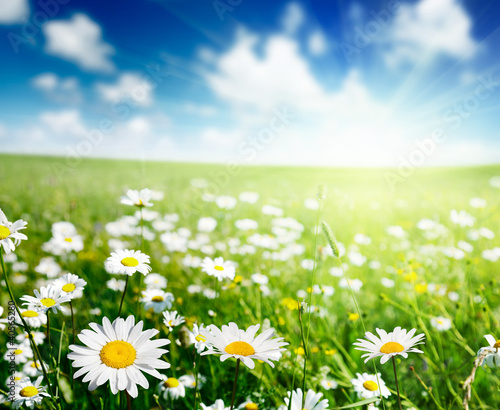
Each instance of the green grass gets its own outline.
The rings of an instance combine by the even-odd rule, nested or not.
[[[178,299],[172,308],[193,321],[220,326],[233,321],[243,328],[267,320],[290,345],[275,369],[258,363],[254,371],[241,367],[236,404],[250,396],[263,401],[262,410],[277,407],[291,388],[295,371],[295,389],[302,385],[302,361],[295,359],[295,350],[302,344],[297,310],[291,311],[280,302],[311,286],[311,271],[301,268],[302,259],[314,259],[315,228],[318,212],[303,207],[305,198],[315,198],[319,185],[323,183],[328,193],[319,217],[328,222],[338,240],[349,248],[356,233],[364,233],[372,239],[372,244],[358,246],[368,261],[361,267],[350,265],[348,276],[363,280],[363,287],[356,295],[367,330],[415,327],[426,334],[425,355],[412,354],[398,365],[400,387],[406,399],[404,406],[425,409],[438,408],[408,367],[412,366],[444,409],[460,409],[463,396],[461,384],[471,372],[476,350],[487,344],[482,335],[491,333],[499,339],[498,320],[499,309],[498,262],[483,260],[481,252],[499,245],[500,225],[499,190],[488,185],[489,178],[500,174],[500,166],[465,168],[417,169],[394,189],[387,182],[387,169],[362,169],[270,167],[246,167],[229,176],[226,166],[216,165],[100,160],[85,160],[69,168],[64,158],[1,155],[0,160],[0,207],[11,221],[21,219],[28,220],[27,239],[17,250],[18,259],[29,264],[26,282],[13,286],[16,299],[32,292],[41,276],[32,270],[46,253],[41,250],[42,244],[50,239],[52,222],[71,221],[85,239],[85,249],[77,255],[59,260],[63,268],[88,279],[83,299],[75,300],[77,330],[88,328],[88,323],[102,318],[90,315],[89,310],[97,307],[112,320],[116,317],[121,294],[107,289],[105,282],[112,277],[103,270],[103,263],[110,252],[105,224],[135,211],[118,201],[126,189],[149,188],[165,192],[165,200],[156,202],[152,209],[161,213],[179,213],[180,219],[175,227],[188,227],[194,235],[199,217],[213,216],[219,225],[210,235],[212,243],[238,237],[244,244],[248,233],[236,231],[234,220],[250,217],[259,222],[259,233],[271,233],[271,218],[260,213],[263,203],[283,208],[286,216],[296,218],[306,228],[298,242],[306,247],[305,253],[283,262],[265,259],[261,250],[253,255],[237,256],[224,251],[215,255],[239,262],[237,273],[247,280],[255,272],[269,275],[271,295],[263,296],[255,285],[240,284],[221,291],[220,298],[211,301],[200,294],[190,295],[186,289],[191,283],[214,289],[213,279],[197,269],[185,268],[182,263],[184,254],[167,252],[158,238],[145,242],[145,253],[151,256],[153,271],[168,277],[168,289]],[[314,296],[313,304],[324,310],[324,315],[312,314],[308,348],[317,348],[309,355],[306,386],[324,394],[333,409],[357,401],[349,379],[357,372],[374,372],[372,363],[365,364],[351,344],[364,334],[360,320],[350,321],[348,315],[356,311],[349,291],[338,286],[339,278],[330,276],[327,270],[340,264],[337,259],[319,254],[314,283],[333,286],[336,293],[332,297]],[[234,361],[220,362],[216,355],[201,358],[201,372],[208,379],[201,391],[202,402],[208,405],[221,397],[229,407],[234,373]],[[496,371],[478,369],[471,408],[500,409],[499,377]],[[260,200],[254,206],[239,202],[234,210],[222,211],[215,204],[201,200],[202,191],[190,185],[192,178],[207,178],[211,194],[236,196],[243,191],[259,191]],[[79,378],[65,391],[73,393],[71,403],[62,404],[67,409],[100,409],[99,398],[107,395],[104,385],[92,394]],[[466,230],[450,222],[450,209],[464,209],[476,217],[476,228],[487,227],[497,234],[493,240],[469,241]],[[193,348],[185,349],[173,342],[165,359],[173,365],[165,374],[179,376],[192,371]],[[455,246],[460,239],[473,243],[474,251],[461,260],[450,259],[439,252],[434,255],[422,254],[421,246],[431,244],[444,247]],[[422,218],[434,219],[449,228],[446,236],[432,240],[427,240],[415,224]],[[132,404],[133,409],[158,408],[153,398],[155,380],[150,378],[150,390],[141,390]],[[414,285],[441,284],[460,295],[458,302],[428,291],[417,293]],[[136,313],[135,294],[139,293],[139,276],[133,276],[124,307],[125,314]],[[193,390],[187,390],[186,397],[172,404],[159,401],[164,409],[192,409],[194,401]],[[386,234],[386,227],[399,224],[408,232],[406,248],[398,248],[400,241]],[[452,318],[454,328],[438,333],[430,324],[430,318],[438,315]],[[329,368],[328,378],[338,380],[339,388],[325,392],[319,385],[323,365]],[[378,369],[390,390],[396,389],[390,362],[382,366],[377,362]],[[63,337],[61,369],[63,380],[71,372],[66,356],[69,334]],[[141,311],[146,327],[158,327],[166,338],[159,316]],[[485,209],[470,208],[469,200],[473,197],[481,197],[489,203]],[[54,327],[59,330],[64,322],[69,331],[71,326],[66,317],[59,315],[54,318]],[[379,281],[382,276],[396,280],[395,288],[384,288]],[[386,408],[398,408],[394,393],[385,403]],[[59,334],[56,329],[52,335],[54,350],[59,350]],[[3,288],[0,294],[2,306],[7,308],[8,294]],[[374,260],[381,262],[380,270],[369,269],[368,262]],[[138,238],[125,238],[137,249],[141,248]],[[328,245],[321,232],[317,239],[320,248]],[[0,381],[7,378],[7,365],[0,368]],[[411,272],[416,272],[416,283],[405,280]],[[169,337],[173,341],[179,337],[179,327]],[[114,397],[107,408],[119,408]],[[170,263],[161,263],[164,255],[170,256]],[[386,273],[387,267],[392,267],[397,274]],[[331,356],[324,352],[331,349],[338,351]],[[479,304],[473,300],[476,295],[482,296]],[[189,254],[204,256],[197,250]]]

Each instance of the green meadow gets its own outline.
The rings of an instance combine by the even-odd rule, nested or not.
[[[42,258],[50,256],[41,246],[51,239],[51,224],[62,221],[72,222],[85,242],[83,251],[53,256],[64,272],[74,273],[87,281],[82,298],[74,300],[76,334],[93,322],[101,323],[104,315],[112,321],[117,317],[122,293],[108,288],[107,281],[116,276],[105,272],[104,263],[112,251],[109,239],[121,239],[132,249],[142,249],[151,259],[152,271],[168,279],[167,291],[174,295],[173,308],[187,321],[170,332],[162,322],[162,315],[144,310],[138,299],[144,287],[141,273],[131,275],[121,317],[133,315],[171,341],[163,358],[172,368],[159,372],[174,378],[193,373],[193,362],[206,381],[198,390],[196,402],[210,405],[221,398],[228,409],[232,400],[235,360],[222,361],[215,355],[197,357],[194,347],[185,345],[185,333],[194,323],[219,326],[234,322],[244,329],[253,324],[274,328],[289,344],[274,368],[258,361],[254,369],[240,367],[234,408],[249,399],[261,409],[277,409],[290,390],[304,387],[323,394],[332,410],[361,401],[350,382],[359,373],[374,373],[374,364],[392,395],[377,404],[378,409],[399,409],[392,365],[375,359],[366,364],[352,344],[377,328],[391,331],[398,326],[425,334],[424,354],[410,353],[407,359],[397,355],[398,379],[403,409],[463,409],[463,384],[473,369],[477,351],[488,344],[483,335],[491,334],[500,340],[500,309],[499,272],[500,262],[484,257],[484,252],[500,246],[500,190],[489,183],[491,178],[500,175],[500,166],[416,169],[393,183],[398,170],[261,166],[236,168],[224,165],[90,159],[70,163],[64,158],[0,155],[0,207],[10,221],[27,220],[26,239],[16,248],[17,262],[27,262],[26,269],[17,269],[14,262],[5,263],[17,302],[51,280],[34,270]],[[51,314],[51,346],[46,338],[39,350],[49,368],[49,378],[58,392],[57,400],[44,399],[40,408],[83,409],[117,409],[128,407],[124,394],[112,395],[105,384],[91,393],[81,377],[72,381],[71,361],[66,358],[73,331],[70,316]],[[128,189],[146,188],[163,192],[165,197],[146,210],[180,216],[172,231],[187,227],[195,238],[200,217],[213,217],[218,224],[207,236],[216,253],[207,254],[198,249],[169,251],[150,221],[144,220],[144,227],[155,237],[142,240],[140,235],[112,237],[105,225],[137,211],[119,201]],[[256,245],[254,253],[232,252],[230,243],[247,244],[252,234],[279,236],[273,228],[273,216],[262,213],[264,204],[283,209],[283,217],[295,218],[304,228],[292,243],[303,246],[303,252],[278,258],[278,252],[287,246],[281,241],[275,249]],[[479,367],[476,374],[469,405],[471,409],[500,409],[499,370]],[[130,402],[131,409],[194,409],[195,389],[186,388],[185,397],[164,399],[157,391],[158,380],[148,375],[150,389],[139,388],[139,396]],[[186,266],[186,254],[199,258],[220,256],[236,263],[237,280],[215,281],[198,267]],[[238,200],[233,209],[222,209],[207,197],[227,195],[238,199],[241,192],[258,192],[259,199],[254,205]],[[325,220],[345,252],[339,260],[330,253],[327,239],[318,225]],[[472,227],[452,222],[451,210],[465,210],[474,220]],[[344,286],[337,270],[344,263],[346,277],[363,283],[357,292]],[[258,228],[247,232],[236,228],[235,221],[248,218],[258,222]],[[318,210],[305,206],[306,199],[317,199],[318,190],[326,191],[326,198],[318,200]],[[255,272],[269,277],[266,291],[250,278]],[[220,293],[216,298],[187,290],[190,285]],[[437,317],[448,319],[452,327],[441,331],[432,324]],[[9,295],[3,286],[0,294],[1,306],[7,309]],[[0,369],[2,384],[9,376],[5,359]],[[302,313],[302,333],[297,305],[304,300],[308,305]],[[495,237],[473,236],[481,228],[487,228]],[[484,207],[471,207],[471,198],[484,199]],[[422,229],[421,220],[429,220],[439,228]],[[326,390],[322,381],[335,381],[338,387]],[[7,333],[1,332],[0,344],[7,344]],[[470,249],[462,250],[460,242],[470,244]],[[308,268],[308,261],[315,261],[313,270]],[[373,409],[366,404],[353,408]],[[207,186],[198,188],[200,178]]]

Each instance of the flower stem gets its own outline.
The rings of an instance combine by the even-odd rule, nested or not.
[[[73,307],[72,300],[69,301],[71,313],[72,325],[73,338],[72,339],[73,344],[75,344],[76,333],[75,326],[74,312]]]
[[[30,328],[26,322],[20,311],[13,294],[12,290],[10,286],[9,280],[6,268],[4,263],[2,247],[0,247],[0,260],[2,268],[4,275],[6,286],[11,299],[14,304],[17,313],[22,323],[25,330],[28,334],[29,340],[33,351],[37,354],[42,370],[44,377],[52,396],[54,396],[51,384],[46,371],[42,358],[38,349],[34,341],[32,333]],[[36,358],[35,361],[36,364]]]
[[[124,299],[127,289],[129,280],[129,276],[127,274],[127,276],[124,289],[120,303],[119,311],[118,313],[118,317],[120,317],[122,309]]]
[[[240,359],[237,359],[235,374],[233,389],[231,405],[230,410],[233,410],[235,398],[236,391],[237,385],[237,381],[240,364]]]
[[[200,356],[195,347],[195,354],[196,356],[194,365],[195,379],[194,396],[195,394],[194,405],[193,410],[197,410],[197,402],[198,386],[199,366]]]
[[[394,373],[395,379],[396,389],[398,398],[398,402],[400,410],[402,410],[401,400],[399,388],[397,374],[395,359],[394,355],[393,357],[392,355],[392,361]]]

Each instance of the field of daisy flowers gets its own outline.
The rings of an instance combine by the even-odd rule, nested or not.
[[[420,169],[394,186],[387,181],[388,170],[266,167],[248,167],[229,172],[226,166],[101,160],[85,160],[69,166],[64,159],[0,155],[1,344],[5,346],[0,371],[0,406],[7,408],[76,409],[269,409],[316,410],[345,408],[378,409],[500,409],[499,376],[500,348],[498,271],[500,255],[500,167]]]

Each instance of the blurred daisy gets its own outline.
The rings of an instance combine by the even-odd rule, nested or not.
[[[120,391],[126,390],[133,399],[138,395],[137,384],[145,389],[149,389],[149,382],[141,372],[141,370],[161,380],[162,376],[156,369],[168,369],[171,364],[158,359],[169,350],[159,348],[170,343],[169,339],[161,339],[149,340],[160,332],[154,328],[143,331],[143,322],[141,321],[135,324],[135,318],[131,315],[127,319],[117,318],[111,323],[107,317],[103,318],[102,326],[95,323],[89,324],[93,331],[83,330],[77,337],[87,346],[70,345],[69,349],[73,352],[68,354],[68,359],[73,360],[72,367],[81,368],[73,375],[75,379],[85,374],[82,382],[89,382],[89,391],[92,391],[109,380],[111,391],[115,395]]]
[[[16,346],[12,347],[11,343],[8,343],[8,347],[4,356],[5,361],[12,361],[18,364],[22,364],[27,362],[28,360],[33,358],[33,352],[28,343],[22,343]]]
[[[381,374],[374,375],[366,373],[361,374],[357,373],[357,378],[351,380],[355,391],[360,399],[369,399],[375,397],[380,397],[381,394],[385,398],[389,397],[391,394],[385,383],[381,378]]]
[[[28,305],[29,309],[39,311],[46,313],[50,310],[55,314],[60,310],[62,311],[66,309],[60,304],[68,302],[72,299],[68,295],[63,295],[62,290],[58,288],[53,285],[50,285],[46,287],[41,287],[39,292],[36,288],[34,291],[35,297],[30,296],[26,295],[20,299],[25,301],[24,305]]]
[[[112,252],[110,257],[106,261],[106,263],[111,272],[117,274],[125,274],[131,276],[138,271],[144,275],[147,275],[151,271],[151,267],[149,266],[150,260],[149,256],[139,251],[129,250],[117,250],[116,252]]]
[[[54,258],[49,256],[50,257],[45,257],[40,260],[39,264],[35,267],[35,271],[42,274],[46,275],[49,279],[50,278],[58,277],[61,272],[61,268],[57,263]]]
[[[162,375],[163,381],[158,384],[157,391],[158,394],[163,396],[164,399],[172,398],[174,401],[180,397],[185,397],[185,385],[181,383],[179,379],[173,377],[169,377]]]
[[[207,348],[208,348],[207,344],[207,340],[205,336],[203,336],[200,332],[205,329],[203,324],[202,323],[199,327],[196,323],[192,325],[194,330],[189,332],[190,344],[194,344],[196,349],[198,353],[199,354],[205,350]]]
[[[42,366],[38,360],[34,361],[35,360],[30,360],[23,365],[23,369],[22,370],[25,375],[32,377],[36,377],[42,374]],[[47,365],[44,361],[43,364],[47,370],[48,366]]]
[[[173,331],[173,328],[185,322],[185,318],[179,315],[177,315],[177,311],[164,311],[163,314],[164,318],[163,322],[168,328],[170,332]]]
[[[259,194],[255,192],[242,192],[241,194],[240,192],[239,199],[240,201],[248,203],[253,204],[259,199]]]
[[[274,367],[273,360],[276,361],[281,358],[282,352],[286,350],[282,347],[289,344],[284,342],[282,337],[273,338],[274,334],[274,328],[269,328],[256,337],[255,336],[261,324],[250,326],[247,330],[239,329],[235,323],[231,322],[220,329],[214,325],[210,325],[205,329],[200,330],[200,334],[205,337],[208,343],[208,350],[200,354],[203,355],[214,354],[221,355],[221,361],[224,361],[230,357],[241,360],[245,365],[251,369],[255,367],[254,359],[263,361]]]
[[[285,410],[290,408],[290,410],[324,410],[328,408],[329,404],[328,400],[326,399],[321,400],[323,393],[316,393],[312,390],[310,388],[304,398],[302,390],[300,388],[293,391],[294,393],[288,392],[288,397],[284,399],[286,406],[281,406],[279,410]],[[290,395],[291,397],[291,406],[290,403]]]
[[[15,387],[15,393],[14,400],[12,406],[14,409],[18,409],[23,405],[29,408],[33,409],[35,405],[40,405],[44,397],[50,397],[50,395],[45,392],[46,387],[40,386],[43,378],[41,375],[34,384],[33,384],[29,378],[25,378],[18,382]]]
[[[199,219],[198,224],[198,231],[203,232],[211,232],[215,229],[217,225],[217,221],[212,217],[203,217]]]
[[[338,387],[338,383],[334,380],[325,380],[327,379],[320,381],[321,386],[326,390],[336,389]]]
[[[42,345],[46,337],[46,334],[42,332],[35,331],[31,331],[31,334],[36,345]],[[23,333],[16,336],[16,341],[19,343],[25,343],[29,345],[29,335],[27,332],[23,332]]]
[[[126,191],[126,195],[121,198],[120,202],[123,204],[132,206],[143,207],[150,207],[154,204],[150,202],[153,193],[150,189],[146,188],[139,191],[130,189]]]
[[[118,280],[114,278],[112,278],[106,282],[106,286],[110,289],[114,291],[119,291],[123,292],[125,288],[125,281],[123,280]]]
[[[201,265],[202,271],[206,273],[210,276],[215,276],[221,282],[224,278],[228,278],[231,280],[233,280],[235,276],[235,267],[232,261],[224,261],[223,257],[218,257],[213,260],[209,257],[205,257]]]
[[[200,404],[202,409],[203,410],[230,410],[230,407],[226,407],[224,404],[223,400],[219,399],[213,404],[208,406],[203,404],[203,403]]]
[[[155,313],[159,313],[167,309],[171,309],[174,298],[173,293],[167,293],[160,289],[147,289],[142,292],[142,296],[141,301],[144,305],[144,309],[148,312],[151,308]]]
[[[53,254],[60,255],[72,251],[79,252],[84,249],[83,238],[77,234],[70,236],[58,234],[51,238],[49,242],[48,249],[51,249]]]
[[[195,388],[196,386],[196,380],[194,376],[194,375],[189,374],[181,376],[178,380],[181,383],[187,388]],[[206,377],[200,374],[198,374],[198,388],[201,388],[206,381]]]
[[[83,290],[87,283],[84,279],[81,279],[78,275],[67,273],[53,282],[53,284],[56,288],[61,289],[63,294],[70,296],[72,299],[79,295]]]
[[[471,207],[479,209],[485,208],[487,205],[487,201],[481,198],[475,197],[470,199],[469,203]]]
[[[21,315],[24,320],[30,328],[38,328],[47,323],[47,317],[44,312],[30,309],[26,309],[20,308]],[[22,326],[22,322],[16,311],[16,323]]]
[[[147,287],[150,288],[163,289],[167,287],[167,279],[161,275],[157,273],[150,273],[144,278],[144,282]]]
[[[440,316],[436,317],[432,317],[431,322],[432,327],[439,331],[444,331],[448,330],[452,327],[452,323],[450,319]]]
[[[393,332],[388,333],[382,329],[375,329],[380,337],[378,337],[370,332],[365,332],[365,337],[370,340],[358,339],[358,343],[353,343],[354,346],[359,346],[354,349],[369,352],[360,357],[366,357],[365,362],[376,357],[381,356],[381,364],[383,364],[396,355],[400,355],[407,359],[409,353],[413,352],[418,353],[424,353],[420,350],[413,347],[416,345],[425,343],[421,340],[426,336],[423,333],[413,337],[417,329],[413,329],[408,332],[400,327],[396,327]]]
[[[228,210],[233,209],[236,205],[237,201],[236,198],[229,196],[219,196],[215,198],[215,202],[216,204],[219,208]]]
[[[22,240],[27,240],[27,236],[17,231],[21,230],[26,228],[27,223],[21,219],[13,223],[9,222],[6,217],[2,210],[0,208],[0,250],[2,247],[6,255],[15,250],[15,247],[19,245]]]
[[[496,340],[493,335],[489,334],[484,336],[488,343],[489,343],[489,347],[484,347],[479,350],[477,356],[479,356],[482,354],[487,354],[484,359],[483,364],[483,368],[485,364],[486,365],[491,368],[500,367],[500,354],[499,350],[500,346],[500,340]]]
[[[256,403],[248,399],[246,401],[240,404],[237,408],[237,409],[242,410],[259,410],[259,405]]]
[[[466,212],[467,211],[461,210],[462,211],[451,210],[450,215],[452,222],[463,227],[469,226],[473,226],[475,221],[475,218],[471,215]]]

